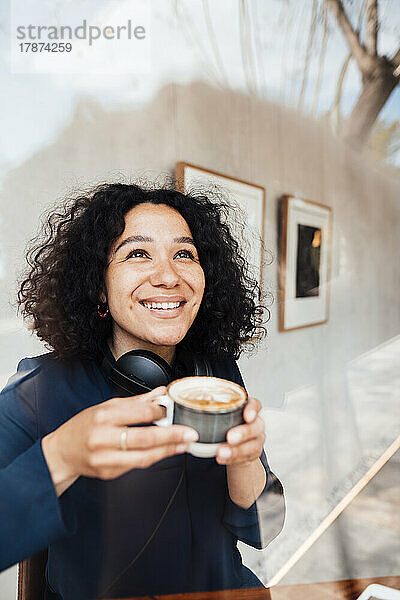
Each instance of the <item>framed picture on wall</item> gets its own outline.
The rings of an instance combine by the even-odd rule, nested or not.
[[[319,203],[289,195],[281,198],[280,213],[280,242],[279,283],[280,291],[279,330],[284,331],[321,324],[328,320],[329,298],[329,287],[331,244],[331,225],[332,213],[331,208]]]
[[[252,272],[258,279],[260,287],[262,289],[262,241],[264,237],[265,197],[265,188],[247,181],[188,163],[179,161],[176,165],[176,188],[184,193],[191,190],[200,191],[214,188],[223,190],[227,192],[228,198],[236,202],[245,216],[248,239],[244,240],[244,254],[250,265]],[[229,223],[235,235],[235,215],[233,213]]]

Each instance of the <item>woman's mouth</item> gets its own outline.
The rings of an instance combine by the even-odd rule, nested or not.
[[[178,315],[182,312],[184,304],[186,304],[186,301],[168,302],[155,302],[139,301],[139,303],[146,309],[154,313],[155,315],[165,317],[173,317]]]

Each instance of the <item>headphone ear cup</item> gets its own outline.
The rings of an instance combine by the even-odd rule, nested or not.
[[[202,359],[204,363],[205,371],[206,371],[205,374],[207,376],[213,377],[213,373],[211,365],[207,358],[204,356],[203,355]]]
[[[199,355],[193,355],[192,368],[192,374],[196,376],[212,376],[212,372],[210,364],[206,357]]]
[[[135,381],[135,380],[151,389],[161,386],[165,386],[169,384],[172,378],[171,368],[167,362],[156,354],[145,350],[132,350],[121,356],[116,362],[116,368],[125,375]]]
[[[183,346],[177,350],[178,358],[179,362],[183,364],[185,371],[185,376],[211,376],[213,375],[211,366],[208,360],[205,356],[200,355],[190,351]]]
[[[155,353],[145,350],[132,350],[121,356],[115,363],[111,363],[109,359],[104,354],[102,364],[105,373],[114,385],[115,390],[118,395],[124,396],[144,394],[160,386],[167,386],[172,380],[187,376],[213,376],[212,369],[207,358],[199,354],[195,354],[186,348],[177,346],[177,365],[171,366],[163,359]]]

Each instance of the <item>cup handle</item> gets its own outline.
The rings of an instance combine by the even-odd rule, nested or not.
[[[174,407],[174,403],[168,395],[162,395],[154,400],[155,403],[166,408],[166,416],[154,422],[155,425],[160,426],[168,426],[172,425],[173,419]]]

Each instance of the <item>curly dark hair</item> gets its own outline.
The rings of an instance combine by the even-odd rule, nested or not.
[[[61,208],[47,212],[41,233],[32,240],[26,255],[28,268],[21,278],[17,301],[20,313],[31,323],[31,328],[53,353],[55,358],[77,356],[88,359],[101,357],[103,342],[111,336],[112,318],[99,318],[97,309],[100,295],[104,287],[104,277],[108,256],[114,242],[124,231],[126,214],[139,203],[164,204],[175,209],[183,216],[191,231],[205,275],[206,285],[200,309],[184,340],[195,350],[211,356],[218,356],[228,353],[238,358],[245,347],[253,349],[266,332],[263,322],[269,318],[269,309],[263,305],[258,281],[251,276],[241,248],[226,223],[226,217],[232,207],[224,198],[211,199],[205,195],[188,195],[169,188],[147,189],[134,184],[111,183],[100,185],[83,195],[64,201]]]

